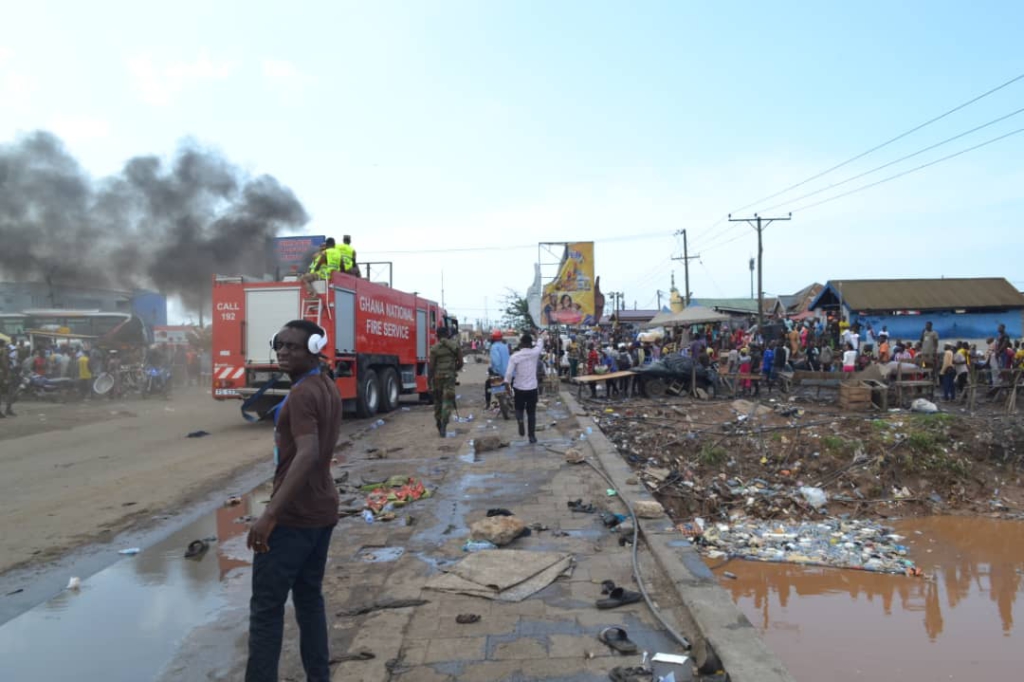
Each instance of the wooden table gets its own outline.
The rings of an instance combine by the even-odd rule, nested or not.
[[[626,370],[601,374],[583,375],[573,378],[572,383],[578,384],[578,398],[582,398],[582,392],[585,385],[595,384],[603,381],[635,376],[636,372]]]

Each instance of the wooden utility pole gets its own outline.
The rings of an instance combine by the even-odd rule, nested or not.
[[[758,331],[763,334],[763,250],[762,233],[764,229],[774,221],[786,221],[791,220],[791,212],[787,217],[781,218],[763,218],[756,213],[752,218],[741,218],[733,219],[729,213],[728,218],[729,222],[746,222],[756,229],[758,240],[757,267],[758,295],[758,308],[757,312],[758,324]]]
[[[688,263],[690,259],[699,259],[700,255],[696,253],[693,257],[688,254],[687,238],[687,234],[685,229],[675,232],[676,236],[682,235],[683,239],[683,257],[674,257],[671,259],[684,262],[684,298],[685,306],[688,307],[690,303],[689,269]]]

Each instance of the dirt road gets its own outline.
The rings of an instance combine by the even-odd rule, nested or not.
[[[229,477],[270,457],[271,433],[266,425],[250,425],[240,419],[237,403],[216,403],[201,389],[178,392],[169,400],[93,401],[63,405],[44,403],[21,403],[16,406],[19,416],[0,421],[0,514],[5,529],[0,540],[0,574],[22,564],[51,560],[78,546],[107,538],[132,525],[149,522],[155,514],[169,513],[222,486]],[[187,433],[201,429],[211,433],[205,438],[186,438]]]

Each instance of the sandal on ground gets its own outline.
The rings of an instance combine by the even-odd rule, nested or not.
[[[614,682],[650,682],[653,678],[653,672],[649,669],[637,666],[629,667],[620,666],[612,669],[608,677]]]
[[[584,504],[580,498],[574,501],[567,502],[567,507],[572,511],[584,513],[595,513],[596,509],[592,503]]]
[[[643,599],[642,594],[625,589],[621,587],[616,587],[608,594],[607,598],[597,600],[596,605],[598,609],[610,609],[625,605],[636,603]]]
[[[617,626],[613,626],[602,629],[598,636],[599,640],[620,654],[625,655],[633,654],[637,652],[637,645],[629,639],[628,635],[625,629]]]
[[[190,542],[184,554],[185,558],[194,559],[200,558],[209,550],[209,545],[207,541],[203,540],[195,540]]]

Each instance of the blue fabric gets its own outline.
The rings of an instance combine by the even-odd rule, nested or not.
[[[496,342],[492,344],[490,351],[490,368],[497,374],[504,377],[507,371],[510,356],[508,345],[503,342]]]
[[[774,362],[775,351],[772,349],[767,349],[764,353],[762,363],[762,373],[768,374],[771,372]]]
[[[315,528],[298,528],[277,526],[268,539],[269,552],[255,554],[252,572],[252,593],[250,604],[249,653],[245,677],[245,682],[277,682],[279,662],[283,636],[285,605],[290,591],[300,634],[300,653],[308,682],[330,682],[328,635],[325,606],[322,591],[323,576],[333,527]]]

